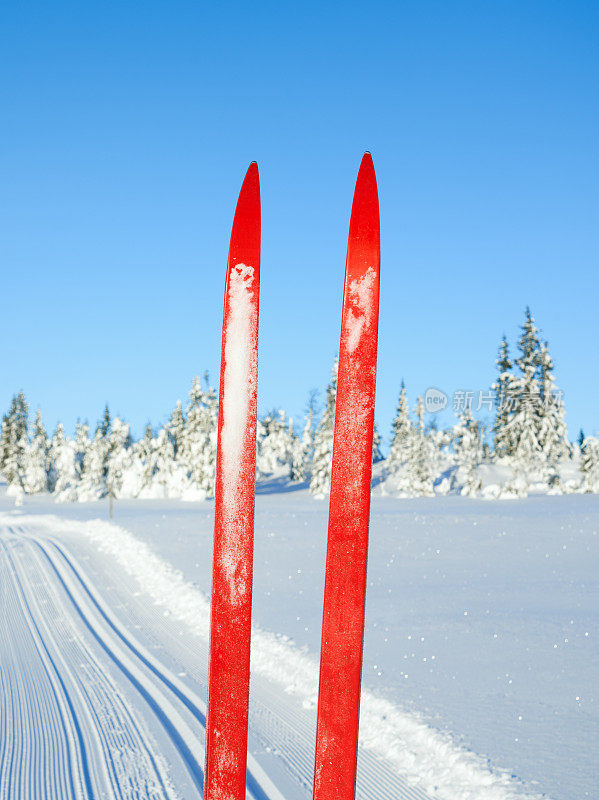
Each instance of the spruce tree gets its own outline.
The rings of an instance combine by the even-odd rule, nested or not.
[[[301,439],[303,464],[307,467],[311,462],[313,458],[314,446],[314,413],[313,409],[309,409],[307,415]]]
[[[38,407],[33,427],[33,434],[27,450],[24,474],[24,489],[26,493],[33,494],[46,492],[48,488],[49,444],[47,433],[44,426],[40,409]]]
[[[209,495],[214,493],[216,466],[216,455],[218,420],[218,400],[215,390],[209,386],[208,373],[205,373],[205,384],[203,388],[198,377],[194,378],[190,392],[190,401],[186,411],[186,421],[181,446],[180,459],[188,472],[192,487],[202,491]]]
[[[273,475],[290,477],[296,450],[297,438],[294,433],[292,420],[288,423],[284,410],[270,412],[258,423],[257,448],[256,466],[257,478]]]
[[[58,423],[50,445],[50,465],[49,488],[56,496],[59,501],[71,501],[75,499],[77,494],[77,475],[75,465],[75,454],[72,442],[66,439],[62,423]]]
[[[272,411],[266,414],[261,418],[257,419],[256,436],[256,461],[255,465],[256,471],[256,479],[258,480],[262,477],[272,473],[276,465],[271,463],[273,455],[276,463],[276,456],[268,445],[272,430],[275,424],[276,416],[276,412]]]
[[[521,374],[513,383],[514,409],[504,427],[505,434],[510,442],[510,455],[514,457],[516,469],[525,472],[535,467],[542,466],[542,447],[540,439],[542,397],[541,390],[541,349],[538,330],[528,307],[527,307],[518,346],[520,353],[516,361]]]
[[[122,488],[125,474],[131,463],[131,441],[129,425],[116,416],[111,425],[109,435],[106,440],[107,444],[106,469],[106,488],[108,495],[114,498],[119,496]]]
[[[587,492],[599,493],[599,438],[593,436],[589,436],[584,439],[581,449],[581,465],[582,481],[581,488]]]
[[[484,430],[481,424],[474,419],[470,409],[465,409],[458,418],[458,423],[454,428],[454,450],[458,469],[454,480],[456,487],[460,487],[461,495],[472,495],[481,488],[481,482],[476,473],[476,468],[482,460]]]
[[[108,466],[109,435],[111,427],[111,422],[108,407],[106,407],[103,420],[98,423],[93,439],[84,457],[81,478],[77,491],[79,500],[84,501],[100,500],[107,495],[106,481]]]
[[[393,424],[394,436],[389,461],[389,475],[385,483],[386,488],[401,497],[429,496],[433,494],[433,484],[434,446],[432,438],[426,430],[424,402],[422,397],[418,397],[414,410],[415,422],[411,421],[410,417],[406,415],[407,402],[403,383],[396,417]]]
[[[521,334],[518,342],[518,346],[520,353],[517,363],[523,374],[528,366],[534,370],[533,376],[539,380],[541,376],[541,363],[540,359],[541,347],[539,332],[528,305],[525,310],[525,320],[521,328]]]
[[[496,411],[496,416],[493,428],[495,455],[500,458],[512,454],[514,447],[510,430],[508,424],[514,409],[514,405],[517,399],[516,388],[518,384],[517,380],[511,371],[513,364],[510,358],[508,342],[504,334],[500,347],[496,363],[499,375],[497,381],[491,386],[495,393]]]
[[[563,404],[554,384],[553,372],[554,366],[548,350],[548,346],[546,342],[540,348],[540,376],[541,404],[540,409],[539,432],[538,436],[543,456],[547,464],[550,479],[554,482],[557,478],[557,465],[559,460],[570,455],[570,447],[567,437],[567,430]]]
[[[381,437],[379,433],[377,424],[375,419],[373,429],[373,445],[372,460],[373,464],[379,463],[384,459],[381,448],[382,444]]]
[[[410,439],[409,456],[409,468],[412,494],[417,495],[429,496],[433,494],[433,447],[431,439],[427,434],[424,421],[425,411],[423,398],[419,395],[415,409],[415,422]]]
[[[305,422],[299,446],[298,454],[292,467],[292,472],[291,479],[294,481],[303,481],[310,475],[311,465],[314,453],[314,438],[315,434],[314,425],[314,419],[318,411],[318,397],[319,393],[317,389],[312,389],[309,393],[308,401],[305,412]]]
[[[147,491],[148,493],[152,485],[156,469],[155,452],[155,441],[151,424],[147,423],[144,432],[144,437],[135,447],[136,453],[141,465],[141,470],[140,481],[137,494]]]
[[[432,494],[433,479],[434,443],[426,429],[424,417],[425,413],[423,397],[418,397],[414,412],[416,422],[411,421],[404,381],[402,381],[396,414],[392,424],[392,437],[390,450],[387,460],[389,476],[386,482],[387,489],[401,497],[411,497]]]
[[[101,434],[105,439],[109,435],[111,428],[111,417],[108,404],[106,404],[105,407],[102,420],[98,424]]]
[[[176,406],[171,415],[168,425],[168,429],[171,439],[173,447],[174,459],[177,460],[177,458],[182,452],[184,448],[185,426],[185,419],[183,414],[181,401],[177,401]]]
[[[310,491],[315,497],[322,498],[330,491],[335,411],[338,362],[336,358],[332,370],[332,377],[326,391],[325,407],[314,436],[314,453],[312,461],[310,485]]]
[[[23,490],[26,456],[29,443],[28,434],[28,406],[23,391],[12,398],[11,407],[3,419],[0,437],[0,470],[3,474],[9,487],[14,487],[19,490]]]
[[[402,380],[398,404],[395,417],[392,424],[392,432],[391,445],[388,457],[387,462],[391,471],[397,471],[401,464],[405,462],[408,456],[408,449],[412,433],[412,426],[404,381]]]
[[[316,413],[317,405],[318,391],[314,389],[310,391],[305,413],[305,422],[301,437],[296,441],[290,476],[291,482],[300,482],[306,480],[309,474],[314,451],[314,418]]]
[[[427,434],[430,440],[432,451],[431,458],[433,478],[439,476],[454,463],[453,457],[450,451],[453,441],[453,429],[446,429],[440,430],[434,426],[428,429]]]
[[[89,437],[89,424],[77,422],[74,446],[75,456],[75,467],[78,483],[82,480],[85,468],[85,460],[91,444]]]
[[[173,475],[175,460],[174,447],[172,438],[166,425],[159,432],[156,440],[155,461],[156,465],[155,482],[161,489],[163,495],[168,497],[172,493]]]
[[[293,429],[293,420],[290,418],[289,429],[292,441],[289,478],[292,483],[297,483],[302,482],[306,479],[307,469],[307,463],[305,457],[305,446],[304,437],[307,431],[305,427],[301,438],[296,435]]]

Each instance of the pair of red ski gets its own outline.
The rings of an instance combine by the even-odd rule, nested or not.
[[[327,546],[314,783],[314,800],[354,800],[355,788],[366,578],[379,302],[380,232],[377,185],[371,155],[364,154],[357,179],[350,222],[343,301]],[[255,468],[256,410],[261,217],[258,166],[251,163],[241,190],[233,222],[225,288],[220,387],[210,645],[210,662],[206,745],[205,800],[245,800],[250,657]]]

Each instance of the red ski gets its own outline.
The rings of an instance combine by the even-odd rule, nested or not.
[[[261,222],[259,176],[257,164],[253,161],[248,170],[238,199],[231,236],[224,299],[218,430],[213,568],[211,606],[210,655],[206,741],[205,800],[245,800],[251,619],[255,473],[256,409]]]
[[[378,325],[380,254],[380,230],[377,184],[371,155],[367,152],[362,160],[356,183],[350,222],[343,303],[336,404],[323,615],[314,786],[314,800],[354,800],[355,790],[369,519]]]

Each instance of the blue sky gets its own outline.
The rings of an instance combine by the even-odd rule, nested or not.
[[[261,172],[263,225],[259,411],[279,405],[300,416],[311,387],[324,389],[338,344],[345,248],[353,188],[362,151],[371,149],[379,182],[382,229],[381,310],[377,415],[382,434],[387,435],[402,377],[412,402],[431,385],[448,392],[486,389],[493,379],[495,354],[503,332],[514,342],[528,303],[550,345],[572,435],[599,430],[598,314],[599,190],[599,6],[593,2],[191,3],[142,3],[13,3],[3,8],[0,60],[2,99],[0,115],[0,240],[2,331],[0,406],[6,408],[13,392],[23,388],[32,406],[40,405],[50,427],[60,418],[71,431],[78,416],[96,422],[106,401],[140,432],[145,422],[163,423],[178,398],[185,399],[193,375],[208,369],[217,382],[224,273],[234,205],[247,165],[256,158]]]

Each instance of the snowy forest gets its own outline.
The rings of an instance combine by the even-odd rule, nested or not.
[[[513,357],[504,336],[496,360],[497,377],[491,387],[495,422],[488,428],[473,416],[471,408],[465,403],[453,426],[439,431],[433,414],[427,422],[423,397],[418,397],[412,410],[402,381],[387,456],[383,456],[380,434],[375,430],[373,449],[373,483],[379,493],[402,497],[429,496],[451,493],[493,499],[525,496],[530,493],[599,492],[599,437],[580,435],[575,443],[568,439],[563,400],[554,383],[554,363],[528,308]],[[106,498],[179,498],[185,500],[204,500],[213,494],[215,484],[218,396],[206,379],[194,378],[186,407],[179,401],[166,424],[157,432],[148,424],[142,439],[134,442],[127,421],[110,415],[108,406],[92,434],[89,424],[78,422],[74,438],[67,437],[60,422],[50,438],[38,409],[31,426],[28,404],[23,392],[16,395],[3,419],[0,440],[0,471],[17,502],[26,494],[52,493],[58,501],[91,501]],[[301,427],[297,429],[284,410],[271,412],[257,421],[256,480],[305,485],[317,499],[328,494],[331,467],[336,387],[336,363],[319,414],[313,394]]]

